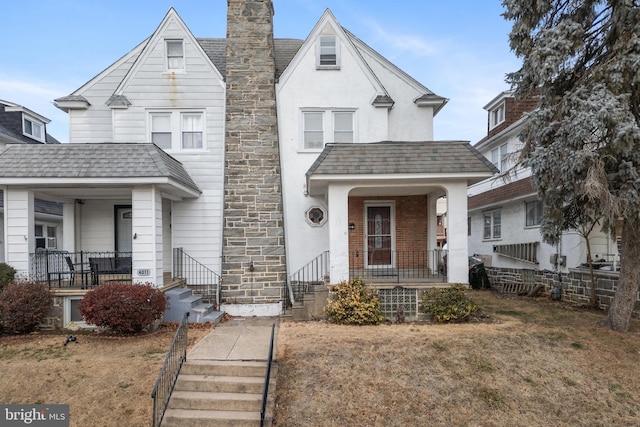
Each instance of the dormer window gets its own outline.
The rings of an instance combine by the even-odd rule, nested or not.
[[[490,128],[493,128],[505,121],[505,106],[504,102],[494,109],[490,111]]]
[[[336,35],[324,35],[319,37],[318,44],[317,69],[334,69],[339,68],[339,56],[338,41]]]
[[[32,119],[27,117],[23,117],[23,134],[38,141],[45,142],[44,124],[43,124]]]
[[[166,40],[166,65],[167,71],[182,71],[185,69],[184,54],[184,45],[183,40]]]

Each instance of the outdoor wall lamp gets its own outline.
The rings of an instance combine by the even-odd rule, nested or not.
[[[355,230],[355,224],[353,223],[349,223],[348,225],[348,229],[351,230]]]

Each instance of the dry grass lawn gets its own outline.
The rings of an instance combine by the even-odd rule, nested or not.
[[[64,346],[67,336],[36,333],[25,336],[0,336],[0,402],[6,404],[70,404],[70,425],[76,427],[126,426],[130,427],[151,425],[152,401],[150,395],[175,333],[176,324],[165,324],[156,331],[138,336],[120,337],[91,334],[73,333],[77,340]],[[189,328],[189,346],[191,347],[211,329],[211,324]]]
[[[486,316],[477,321],[461,324],[410,324],[363,327],[340,326],[319,322],[298,323],[286,322],[280,324],[278,343],[278,373],[275,426],[283,426],[556,426],[640,426],[640,322],[634,318],[630,333],[618,333],[600,326],[604,313],[575,308],[546,299],[503,298],[489,291],[472,291],[471,296]]]

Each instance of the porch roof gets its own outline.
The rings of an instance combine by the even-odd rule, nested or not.
[[[171,189],[185,197],[196,197],[202,192],[180,162],[152,143],[93,143],[91,144],[77,144],[35,145],[29,144],[8,146],[6,150],[0,153],[0,185],[27,185],[43,187],[95,185],[123,185],[157,184]]]
[[[444,179],[465,179],[471,184],[491,176],[498,171],[494,165],[466,141],[422,141],[410,142],[385,141],[373,143],[329,143],[306,173],[308,184],[316,180],[319,187],[324,187],[325,181],[344,178],[348,180],[363,179],[411,179],[415,180],[439,178]]]

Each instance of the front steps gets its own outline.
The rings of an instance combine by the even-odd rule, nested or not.
[[[295,321],[321,320],[326,319],[326,315],[324,312],[324,307],[326,307],[329,294],[329,288],[322,283],[311,283],[308,287],[301,300],[296,301],[291,310],[291,317]]]
[[[194,295],[191,289],[178,287],[166,291],[165,294],[168,298],[168,307],[163,316],[163,321],[168,322],[181,322],[184,316],[184,313],[189,312],[189,323],[204,323],[208,322],[219,323],[223,315],[222,312],[213,310],[213,305],[204,303],[201,296]]]
[[[181,370],[161,426],[168,427],[203,427],[212,426],[255,427],[259,425],[261,404],[266,368],[266,361],[233,361],[187,360]],[[265,426],[271,426],[273,399],[268,397]],[[276,365],[272,365],[269,395],[271,396],[275,388]]]

